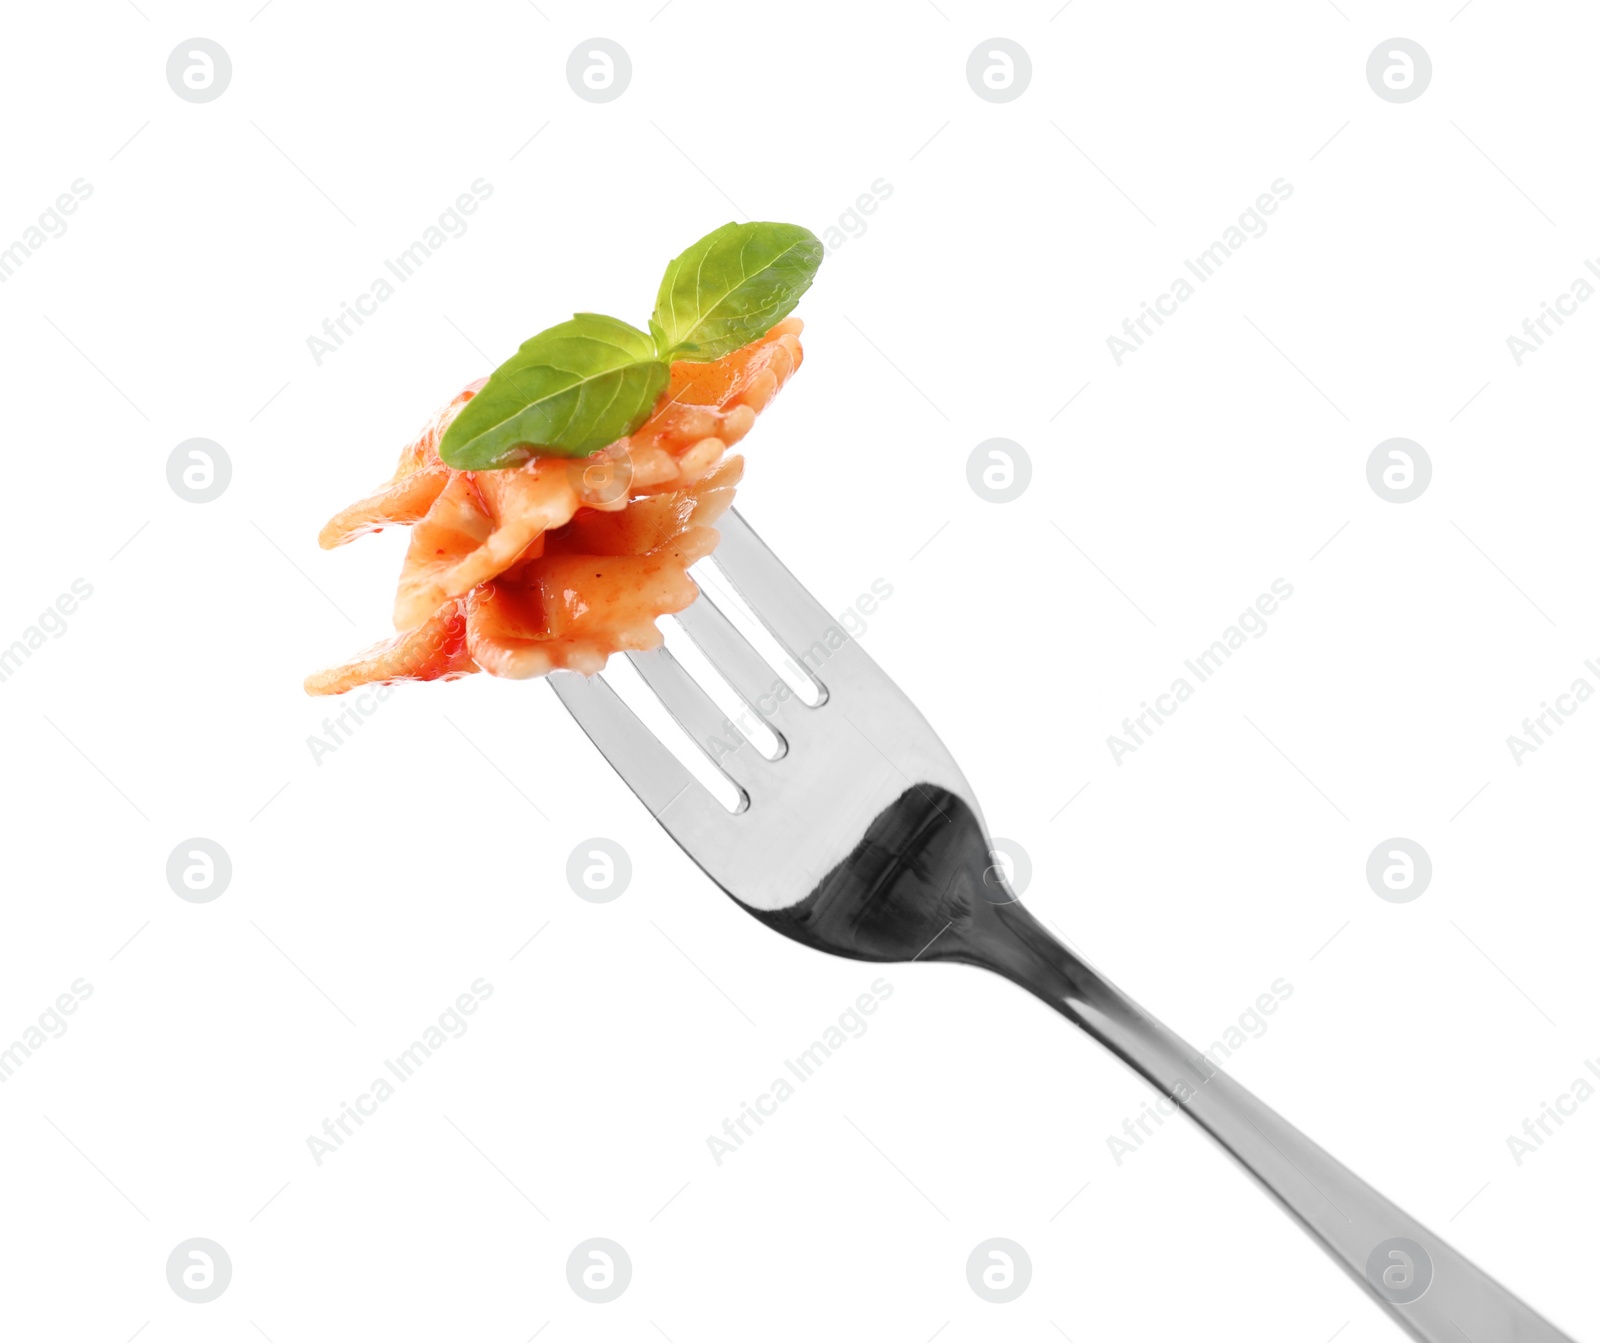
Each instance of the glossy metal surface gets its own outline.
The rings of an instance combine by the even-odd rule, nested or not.
[[[779,759],[769,762],[752,745],[714,758],[748,799],[744,811],[730,815],[652,735],[602,680],[558,672],[549,679],[565,705],[651,812],[707,874],[768,926],[819,950],[867,961],[951,960],[988,968],[1029,990],[1093,1036],[1173,1100],[1251,1174],[1381,1307],[1422,1343],[1572,1343],[1558,1330],[1336,1160],[1140,1008],[1046,931],[1012,896],[992,859],[979,807],[958,768],[915,708],[733,512],[722,520],[716,562],[782,645],[804,664],[826,691],[824,703],[810,708],[791,693],[704,594],[678,619],[712,661],[787,744]],[[726,733],[712,703],[664,650],[630,656],[667,708],[695,741]]]

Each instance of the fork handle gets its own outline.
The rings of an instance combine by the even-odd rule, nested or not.
[[[1019,904],[995,906],[995,936],[983,938],[981,962],[1027,988],[1093,1036],[1171,1099],[1248,1171],[1302,1226],[1411,1336],[1425,1343],[1574,1343],[1422,1224],[1400,1209],[1145,1011],[1053,937]]]

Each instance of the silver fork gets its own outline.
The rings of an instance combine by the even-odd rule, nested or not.
[[[786,748],[772,761],[750,746],[729,752],[724,714],[667,649],[628,655],[676,721],[738,788],[746,805],[730,814],[641,722],[603,679],[556,672],[549,678],[563,704],[660,824],[725,892],[771,928],[818,950],[867,961],[950,960],[988,968],[1032,992],[1095,1038],[1176,1103],[1249,1172],[1404,1329],[1424,1343],[1572,1343],[1569,1338],[1309,1139],[1137,1005],[1043,928],[1017,901],[995,863],[979,806],[961,772],[916,708],[779,561],[735,511],[717,524],[722,538],[713,560],[782,647],[813,672],[824,699],[811,706],[792,693],[705,593],[676,618],[715,668],[764,719]]]

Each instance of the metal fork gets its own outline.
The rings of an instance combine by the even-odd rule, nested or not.
[[[786,748],[772,761],[751,746],[727,751],[728,724],[715,703],[665,648],[628,656],[677,722],[738,788],[745,806],[730,814],[647,728],[603,679],[561,672],[548,677],[564,705],[661,825],[725,892],[773,930],[824,952],[869,961],[949,960],[988,968],[1035,994],[1104,1045],[1178,1105],[1250,1173],[1405,1330],[1424,1343],[1572,1343],[1564,1335],[1434,1234],[1355,1175],[1133,1002],[1042,927],[1017,901],[994,859],[978,803],[957,766],[916,708],[779,561],[735,511],[718,521],[721,540],[713,560],[781,646],[820,682],[821,702],[812,706],[793,693],[705,593],[676,618],[716,669],[773,730]]]

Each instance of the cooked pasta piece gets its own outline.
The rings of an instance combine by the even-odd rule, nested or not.
[[[389,525],[409,525],[421,520],[446,485],[450,471],[437,455],[438,443],[462,407],[488,382],[485,377],[468,384],[424,429],[402,452],[400,462],[391,481],[374,493],[340,512],[323,527],[318,540],[322,548],[331,549]]]
[[[543,553],[475,589],[465,600],[467,651],[482,669],[504,677],[525,678],[564,668],[589,674],[599,671],[612,652],[653,648],[662,643],[655,619],[686,608],[698,594],[687,568],[714,550],[718,536],[709,524],[731,503],[734,485],[742,471],[742,458],[734,457],[685,491],[649,497],[615,514],[587,514],[548,537]]]
[[[315,695],[339,694],[369,683],[411,680],[453,680],[479,669],[467,652],[466,618],[454,601],[439,610],[431,619],[415,629],[373,645],[345,664],[309,676],[304,683],[308,693]]]

